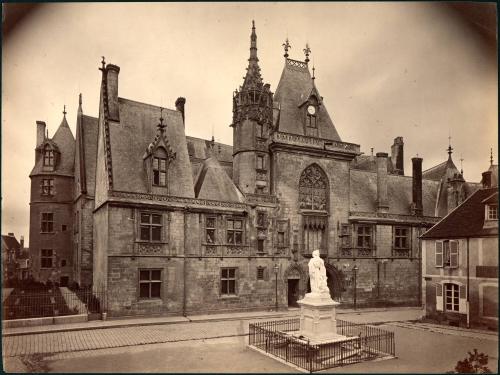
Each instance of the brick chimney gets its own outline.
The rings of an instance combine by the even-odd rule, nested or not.
[[[42,121],[36,121],[37,129],[36,141],[36,145],[37,147],[41,145],[45,139],[46,129],[46,123]]]
[[[413,203],[412,205],[414,210],[414,214],[418,216],[423,215],[422,190],[422,160],[424,159],[415,156],[412,160],[412,168],[413,166],[412,175],[413,176],[412,183],[413,181],[412,188]]]
[[[118,123],[119,119],[118,92],[118,76],[120,71],[120,67],[109,63],[106,67],[106,74],[107,96],[108,106],[109,120],[117,121]]]
[[[20,236],[20,242],[19,240],[20,244],[21,250],[24,249],[24,236]]]
[[[448,181],[447,193],[448,197],[447,208],[448,206],[448,212],[450,212],[454,209],[460,204],[462,203],[462,199],[464,198],[463,193],[463,187],[465,183],[463,176],[459,173],[455,173],[453,177]]]
[[[377,160],[377,212],[383,213],[387,213],[389,208],[388,201],[387,185],[388,177],[387,166],[387,162],[388,154],[381,152],[376,154]]]
[[[185,105],[186,99],[182,97],[179,97],[175,102],[175,106],[177,111],[181,112],[183,121],[184,124],[185,122]]]
[[[487,171],[482,173],[482,182],[483,188],[491,188],[492,178],[492,173],[491,171]]]
[[[391,147],[391,159],[393,167],[394,173],[398,175],[404,175],[404,156],[403,152],[404,146],[403,137],[399,136],[394,139],[394,143]]]

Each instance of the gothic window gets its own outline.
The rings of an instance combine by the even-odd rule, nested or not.
[[[243,242],[243,220],[241,219],[236,219],[232,218],[227,220],[227,242],[228,244],[237,245],[241,245]]]
[[[300,177],[299,184],[299,205],[301,209],[317,210],[326,211],[327,209],[327,187],[328,185],[326,176],[319,166],[313,164],[304,170]]]
[[[47,196],[52,196],[54,193],[54,179],[50,178],[52,179],[42,179],[42,190],[41,194]]]
[[[162,216],[159,214],[148,213],[140,212],[140,241],[156,242],[160,242],[162,239]]]
[[[45,147],[43,153],[43,165],[45,166],[54,167],[54,152],[48,145],[46,146]]]
[[[206,220],[205,224],[206,236],[206,243],[209,244],[214,244],[216,241],[216,218],[214,217],[207,217]]]

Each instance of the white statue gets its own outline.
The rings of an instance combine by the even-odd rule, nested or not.
[[[323,259],[320,258],[320,251],[315,249],[312,253],[312,257],[308,264],[311,290],[311,294],[320,294],[327,293],[329,296],[329,289],[327,285],[327,280],[326,271]]]

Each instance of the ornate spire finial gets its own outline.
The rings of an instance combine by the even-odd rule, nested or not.
[[[79,97],[79,106],[83,105],[82,104],[82,95],[80,92]]]
[[[102,66],[101,70],[104,70],[106,62],[105,64],[105,58],[104,56],[100,56],[102,57],[102,61],[101,62]]]
[[[63,112],[62,112],[64,117],[66,117],[67,112],[66,111],[66,105],[65,104],[63,108]]]
[[[165,124],[163,124],[164,119],[163,118],[162,111],[163,113],[163,109],[164,108],[160,107],[160,122],[157,126],[160,131],[161,132],[163,133],[167,125]]]
[[[312,70],[313,74],[312,75],[312,79],[315,80],[315,69],[314,64],[313,62],[313,66]]]
[[[306,65],[310,60],[309,59],[309,55],[311,52],[311,50],[307,42],[306,44],[306,48],[302,50],[304,51],[306,57],[305,61]]]
[[[493,157],[492,148],[490,148],[490,165],[493,165]]]
[[[450,159],[451,157],[451,156],[453,149],[451,146],[451,139],[452,137],[450,136],[448,137],[449,141],[449,146],[447,150],[449,157]]]
[[[252,29],[255,30],[255,22],[256,21],[252,20]]]
[[[252,22],[252,28],[251,37],[250,56],[249,61],[258,61],[257,54],[257,36],[255,30],[255,23],[253,19]]]
[[[461,167],[461,171],[460,172],[463,177],[463,162],[464,160],[461,154],[460,163]]]
[[[288,37],[286,38],[286,42],[281,45],[284,47],[285,52],[284,57],[287,58],[288,58],[289,54],[288,56],[288,50],[291,49],[291,45],[289,43]]]

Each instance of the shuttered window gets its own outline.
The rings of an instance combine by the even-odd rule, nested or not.
[[[436,241],[435,244],[435,261],[436,267],[443,267],[443,242],[441,241]]]

